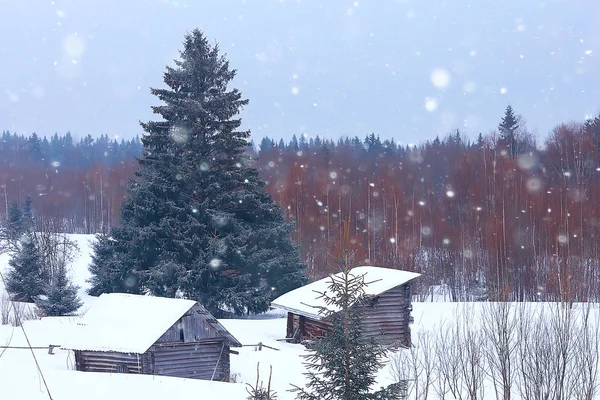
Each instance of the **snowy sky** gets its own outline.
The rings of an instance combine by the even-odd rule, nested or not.
[[[584,119],[587,114],[597,115],[600,110],[600,30],[598,24],[600,2],[593,0],[380,0],[376,1],[242,0],[0,0],[2,19],[0,35],[0,128],[27,134],[34,131],[42,135],[71,131],[77,138],[87,134],[129,137],[142,133],[137,121],[152,119],[150,106],[158,103],[147,88],[161,86],[164,67],[176,57],[186,31],[198,27],[221,46],[238,72],[235,84],[251,102],[242,115],[245,127],[251,129],[255,140],[265,136],[289,139],[293,134],[334,138],[344,134],[363,137],[371,131],[403,143],[415,143],[460,128],[472,138],[495,128],[509,102],[543,138],[559,122]]]

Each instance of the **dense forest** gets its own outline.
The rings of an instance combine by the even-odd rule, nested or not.
[[[308,275],[318,279],[330,271],[340,253],[342,221],[349,216],[352,225],[351,244],[360,263],[388,266],[424,273],[417,289],[421,296],[432,294],[432,289],[444,287],[452,300],[496,299],[507,300],[600,299],[600,118],[557,126],[547,138],[537,142],[509,106],[495,133],[467,140],[459,131],[415,146],[401,146],[391,140],[381,140],[376,134],[332,140],[294,136],[289,143],[266,138],[248,148],[256,157],[256,164],[273,198],[285,208],[289,217],[296,222],[294,236],[301,246],[302,260],[309,266]],[[0,144],[0,189],[3,193],[0,211],[4,217],[12,201],[22,203],[31,195],[37,227],[75,233],[94,233],[108,230],[119,223],[121,206],[128,180],[133,179],[142,147],[139,139],[115,141],[106,136],[75,141],[70,134],[41,138],[34,134],[27,136],[4,132]]]
[[[0,143],[0,188],[2,195],[0,209],[5,216],[11,203],[15,201],[22,204],[28,196],[32,197],[38,228],[49,227],[55,230],[72,233],[93,233],[107,230],[120,220],[120,206],[124,195],[127,182],[138,168],[137,158],[142,150],[142,145],[138,137],[131,140],[110,140],[106,135],[95,139],[88,135],[76,142],[69,132],[62,136],[55,134],[49,138],[40,138],[35,133],[27,137],[4,131]]]

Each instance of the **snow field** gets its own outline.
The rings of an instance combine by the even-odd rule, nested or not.
[[[240,355],[230,354],[232,383],[215,382],[155,376],[75,372],[72,352],[56,348],[53,355],[49,355],[47,348],[34,350],[44,377],[54,399],[70,400],[89,399],[121,399],[142,398],[150,400],[188,398],[211,399],[246,399],[246,383],[255,385],[257,368],[259,363],[260,379],[266,384],[269,378],[269,367],[272,366],[272,389],[276,391],[280,400],[294,399],[294,395],[288,392],[292,384],[304,384],[302,357],[306,352],[303,346],[276,340],[285,337],[286,321],[284,312],[274,311],[255,319],[219,320],[245,347],[235,349]],[[416,357],[422,360],[424,355],[420,338],[429,338],[432,351],[441,346],[449,355],[455,350],[456,359],[447,358],[445,363],[465,361],[475,349],[463,341],[467,333],[482,335],[486,325],[485,318],[491,311],[498,312],[498,303],[450,303],[438,302],[420,303],[414,302],[413,313],[412,338],[417,350]],[[0,349],[0,399],[49,399],[29,349]],[[525,330],[513,326],[511,335],[525,335],[516,342],[525,343],[524,347],[537,345],[535,334],[550,335],[552,329],[559,330],[561,324],[537,325],[533,323],[542,317],[549,322],[563,311],[558,305],[546,303],[511,303],[509,309],[513,319],[530,323]],[[32,346],[61,345],[70,332],[69,328],[79,317],[56,317],[24,322],[25,331]],[[80,294],[84,303],[81,312],[85,313],[94,304],[95,298],[85,294],[92,235],[68,235],[79,245],[79,254],[71,267],[71,275],[75,284],[81,286]],[[22,328],[0,324],[0,346],[28,347]],[[395,381],[399,369],[391,362],[378,373],[378,386],[385,386]],[[496,399],[491,378],[487,372],[482,377],[481,399]],[[598,337],[600,316],[598,305],[591,305],[589,331]],[[576,327],[587,308],[585,304],[574,304],[573,318],[566,325]],[[458,344],[452,336],[443,336],[460,326],[462,342]],[[0,255],[0,268],[6,271],[8,256]],[[578,365],[578,351],[572,351],[571,366]],[[439,398],[434,388],[438,383],[430,385],[429,398]],[[552,351],[556,345],[544,347],[542,342],[536,351]],[[515,385],[512,390],[514,399],[522,398]],[[579,343],[583,340],[579,331],[571,343]],[[403,360],[408,361],[411,353],[403,351]],[[260,352],[257,346],[259,342],[276,350],[263,347]],[[462,377],[460,390],[464,391],[465,381]],[[479,341],[478,346],[484,350],[485,342]],[[412,395],[415,399],[415,388],[411,385]],[[399,357],[396,353],[391,355],[392,359]],[[597,348],[598,341],[590,343]],[[0,284],[0,297],[4,288]]]

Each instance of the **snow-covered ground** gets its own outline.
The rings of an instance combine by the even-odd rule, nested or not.
[[[277,340],[285,336],[286,320],[281,312],[274,311],[259,319],[221,320],[222,324],[244,345],[239,351],[239,355],[231,355],[231,378],[237,383],[227,383],[154,376],[99,373],[86,373],[74,371],[74,360],[71,352],[59,349],[54,350],[55,355],[49,355],[47,348],[34,350],[38,363],[43,374],[39,373],[30,349],[0,349],[0,399],[48,399],[42,375],[54,399],[129,399],[133,398],[156,399],[200,398],[205,399],[242,399],[247,397],[245,382],[254,385],[256,381],[257,364],[260,364],[260,377],[266,384],[269,373],[269,366],[273,367],[272,387],[282,400],[295,398],[287,391],[292,383],[301,385],[304,381],[301,355],[305,352],[304,346],[285,343]],[[0,324],[0,346],[27,347],[26,334],[31,346],[61,345],[64,338],[69,336],[69,327],[78,317],[50,318],[25,321],[23,328]],[[70,273],[74,283],[80,286],[80,295],[84,303],[81,312],[85,312],[93,305],[96,298],[85,294],[86,281],[90,276],[88,269],[93,235],[69,235],[70,239],[78,243],[79,253],[70,267]],[[0,254],[0,269],[7,271],[9,256]],[[260,352],[256,345],[260,342],[278,351],[263,347]],[[0,282],[0,297],[5,290]]]
[[[246,399],[246,383],[255,385],[257,364],[260,363],[260,379],[268,381],[269,367],[273,368],[272,386],[281,400],[293,399],[294,395],[288,392],[292,384],[302,385],[304,381],[301,355],[305,353],[304,346],[277,341],[285,336],[286,320],[281,312],[273,311],[259,319],[243,319],[221,320],[222,324],[243,344],[239,355],[231,354],[231,371],[233,383],[214,382],[155,376],[99,373],[87,373],[74,371],[73,355],[66,350],[54,349],[55,355],[48,354],[47,348],[34,351],[41,370],[40,374],[30,351],[27,347],[27,338],[32,346],[60,345],[67,336],[69,327],[77,317],[44,318],[25,322],[24,329],[7,325],[0,326],[0,346],[25,347],[25,349],[0,349],[0,399],[48,399],[42,376],[54,399],[70,400],[89,399],[129,399],[133,398],[156,399],[200,398],[205,399]],[[441,326],[458,315],[467,321],[466,326],[477,326],[484,303],[463,304],[459,303],[430,302],[414,303],[413,343],[422,332],[435,332]],[[71,239],[78,243],[79,253],[71,267],[71,274],[75,283],[81,287],[80,294],[84,303],[82,312],[92,307],[96,298],[85,295],[86,281],[89,277],[87,267],[90,262],[90,235],[70,235]],[[395,381],[389,364],[379,372],[379,385],[386,385]],[[0,258],[0,269],[6,270],[9,258],[3,254]],[[533,310],[539,310],[549,306],[538,303],[526,306]],[[275,349],[263,347],[261,352],[256,346],[260,342]],[[490,387],[485,398],[495,398]],[[4,290],[0,282],[0,297]],[[437,398],[431,391],[430,398]]]

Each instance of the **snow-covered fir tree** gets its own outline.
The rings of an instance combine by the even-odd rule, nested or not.
[[[140,293],[135,288],[135,284],[136,280],[130,263],[125,262],[124,257],[127,253],[124,248],[118,249],[119,243],[106,233],[96,234],[96,240],[92,246],[92,259],[89,268],[91,275],[87,282],[91,285],[87,292],[91,295],[98,296],[103,293]],[[120,243],[127,243],[123,241]]]
[[[245,151],[249,141],[249,132],[240,130],[239,112],[248,102],[237,89],[227,88],[235,75],[225,57],[220,55],[218,46],[210,44],[201,31],[195,30],[185,37],[182,51],[174,66],[168,66],[164,75],[165,89],[151,89],[164,104],[152,108],[162,119],[141,124],[146,133],[142,138],[144,150],[139,160],[140,168],[137,179],[130,184],[127,199],[123,204],[121,226],[109,233],[114,242],[96,246],[96,252],[102,252],[104,246],[113,246],[115,260],[121,273],[103,273],[102,268],[114,268],[116,264],[98,261],[92,269],[94,276],[104,278],[92,282],[91,292],[97,294],[123,288],[123,283],[108,281],[126,281],[126,291],[137,293],[148,291],[155,295],[172,296],[180,295],[198,300],[218,316],[225,310],[240,313],[266,311],[271,299],[304,283],[305,267],[300,263],[298,248],[291,240],[292,224],[286,221],[282,210],[265,191],[264,184]]]
[[[28,196],[24,209],[21,208],[17,202],[12,202],[7,211],[7,218],[0,223],[0,241],[4,249],[8,251],[15,252],[19,250],[20,246],[20,242],[24,234],[30,230],[31,226],[31,200]]]
[[[300,400],[388,400],[400,398],[399,385],[394,384],[374,392],[372,391],[377,373],[383,366],[383,360],[387,352],[386,348],[372,339],[363,336],[361,307],[367,299],[364,289],[366,283],[363,275],[355,275],[350,273],[351,258],[347,250],[342,261],[343,269],[341,273],[333,275],[327,291],[317,295],[324,299],[326,306],[320,308],[318,313],[332,323],[331,331],[324,337],[317,339],[314,347],[305,358],[307,383],[304,388],[294,385],[291,391],[296,393],[296,398]]]
[[[22,237],[20,248],[14,253],[9,263],[9,270],[6,276],[6,288],[10,295],[12,300],[17,301],[30,302],[34,302],[38,296],[44,294],[48,279],[47,275],[44,271],[41,254],[35,240],[33,233],[27,231]]]
[[[47,287],[45,295],[41,295],[36,301],[37,306],[45,316],[65,316],[72,315],[81,307],[82,303],[77,293],[79,287],[74,285],[69,281],[65,267],[61,266],[56,272],[52,283]]]
[[[505,114],[498,126],[498,129],[500,134],[500,138],[508,148],[509,153],[512,158],[516,158],[517,154],[517,143],[518,139],[517,136],[517,132],[519,128],[519,121],[512,108],[509,104],[505,110]]]

